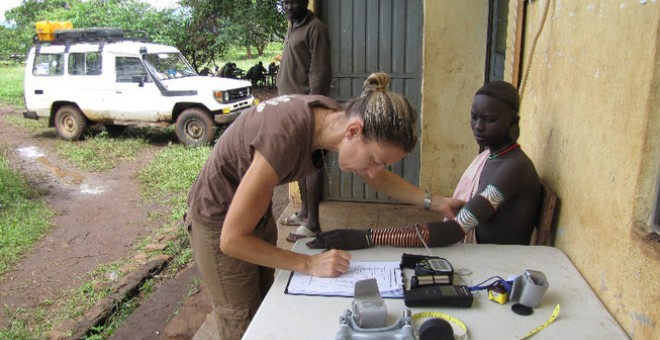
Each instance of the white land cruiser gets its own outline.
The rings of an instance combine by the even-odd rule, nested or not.
[[[239,116],[241,112],[255,104],[250,81],[215,77],[199,76],[175,47],[146,42],[144,34],[132,37],[121,29],[58,29],[52,42],[37,42],[30,50],[27,58],[24,78],[25,118],[35,119],[46,118],[64,140],[78,140],[90,124],[101,123],[111,132],[121,131],[128,125],[156,125],[165,126],[176,123],[176,137],[185,145],[201,145],[212,141],[215,124],[229,124]]]

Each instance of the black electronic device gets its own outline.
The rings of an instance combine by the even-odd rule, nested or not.
[[[453,275],[453,268],[449,261],[443,258],[431,258],[422,260],[416,263],[415,268],[415,275]]]
[[[422,259],[416,262],[414,268],[414,276],[411,277],[411,288],[417,288],[422,286],[435,285],[453,285],[453,276],[454,272],[451,263],[447,260],[443,258],[428,258],[426,259]]]
[[[404,301],[406,306],[411,307],[451,307],[470,308],[473,302],[473,296],[467,285],[430,285],[404,291]]]
[[[410,285],[411,289],[417,288],[422,286],[435,285],[452,285],[452,280],[450,276],[446,275],[413,275],[410,280]]]
[[[402,255],[401,262],[401,268],[407,268],[414,269],[416,265],[419,261],[430,259],[437,259],[441,258],[437,256],[432,256],[420,255],[403,253]]]

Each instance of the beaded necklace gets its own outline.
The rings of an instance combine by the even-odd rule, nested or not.
[[[325,150],[321,150],[321,154],[325,172],[327,177],[328,177],[329,183],[328,183],[331,188],[332,185],[332,177],[330,173],[330,169],[329,169],[325,154],[329,151]],[[331,166],[334,167],[335,165],[335,161],[334,158]]]
[[[323,164],[324,169],[329,182],[329,186],[332,186],[332,178],[326,157],[326,152],[327,154],[328,150],[322,149],[321,152],[321,156]],[[322,132],[325,125],[325,122],[328,115],[327,111],[323,117],[320,127],[320,133]],[[332,168],[335,164],[335,160],[333,158]]]
[[[507,153],[508,152],[520,147],[520,145],[521,144],[515,143],[498,152],[490,155],[488,156],[488,160],[492,160],[497,158]]]

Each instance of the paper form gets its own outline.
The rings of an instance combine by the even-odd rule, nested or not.
[[[355,282],[366,279],[376,278],[378,287],[380,293],[383,298],[403,298],[403,280],[399,262],[355,262],[350,265],[348,272],[338,277],[328,278],[321,278],[296,272],[292,273],[285,291],[286,294],[301,295],[342,296],[353,297]]]

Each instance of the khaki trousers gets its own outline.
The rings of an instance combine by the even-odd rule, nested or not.
[[[261,302],[270,288],[274,280],[274,269],[260,266],[233,258],[222,253],[219,248],[221,227],[204,225],[190,218],[187,225],[195,262],[199,269],[207,289],[211,296],[214,308],[211,314],[215,319],[220,339],[227,340],[240,339],[254,316]],[[261,219],[254,231],[253,235],[276,246],[277,236],[277,227],[270,208],[265,217]]]

